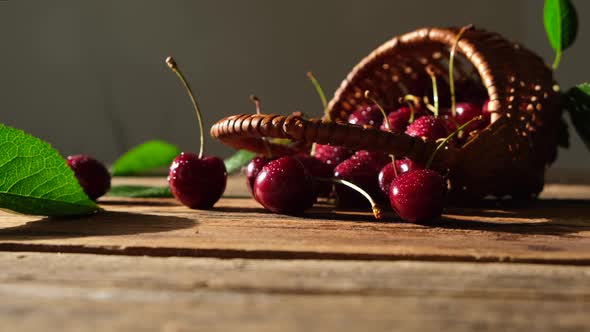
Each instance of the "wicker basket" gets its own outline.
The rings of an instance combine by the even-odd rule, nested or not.
[[[479,85],[485,87],[490,100],[489,108],[492,113],[491,125],[476,133],[461,147],[448,147],[437,154],[432,167],[448,176],[452,197],[457,198],[480,198],[488,195],[521,198],[536,197],[543,187],[545,168],[556,159],[556,136],[561,112],[560,95],[551,71],[539,56],[517,44],[511,43],[496,33],[473,29],[465,33],[458,43],[454,74],[459,86]],[[235,148],[265,153],[266,149],[262,137],[285,138],[293,140],[297,144],[290,146],[271,144],[275,154],[292,154],[306,148],[313,142],[384,152],[424,162],[433,152],[437,144],[419,138],[351,125],[344,123],[350,113],[368,102],[363,95],[364,90],[371,90],[375,97],[387,104],[393,104],[408,92],[414,92],[428,85],[430,79],[425,70],[428,65],[445,78],[448,72],[448,56],[460,29],[425,28],[391,39],[363,59],[348,75],[329,104],[330,114],[335,121],[330,122],[318,119],[304,119],[299,116],[259,115],[234,115],[222,119],[211,128],[212,136]]]

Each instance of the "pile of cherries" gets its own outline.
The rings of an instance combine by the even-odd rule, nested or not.
[[[429,168],[434,155],[423,165],[408,159],[399,159],[383,153],[363,150],[354,151],[344,147],[316,144],[309,152],[291,156],[276,157],[269,155],[255,157],[244,169],[248,186],[255,200],[272,212],[286,214],[300,214],[314,205],[319,198],[331,200],[335,197],[337,208],[354,209],[372,207],[375,217],[380,219],[383,203],[389,201],[391,208],[405,221],[420,223],[428,222],[440,216],[445,205],[446,182],[443,175]],[[348,124],[410,135],[439,143],[436,151],[448,144],[460,146],[472,135],[490,124],[490,114],[485,94],[472,93],[469,85],[459,88],[464,93],[458,97],[464,102],[455,103],[454,89],[451,76],[450,99],[444,92],[444,84],[437,88],[436,77],[430,72],[433,81],[432,90],[423,94],[433,98],[434,105],[428,104],[428,99],[409,95],[403,98],[398,105],[408,105],[384,108],[366,92],[365,97],[372,102],[348,115]],[[200,154],[184,152],[175,159],[170,168],[168,180],[172,194],[183,204],[194,209],[210,209],[219,200],[225,189],[228,174],[221,158],[204,156],[204,129],[200,111],[190,87],[173,59],[169,57],[165,60],[169,67],[179,78],[188,92],[198,117],[201,136]],[[110,175],[101,163],[87,156],[78,155],[68,158],[68,164],[73,170],[90,199],[97,199],[110,188]],[[325,97],[315,78],[310,74],[315,85],[325,105]],[[439,106],[438,100],[441,94],[444,100],[451,100],[450,105]],[[260,101],[254,97],[258,114],[260,112]]]
[[[318,198],[335,198],[338,208],[353,209],[364,208],[370,204],[388,201],[395,212],[405,221],[420,223],[427,222],[440,216],[445,205],[446,182],[442,174],[430,169],[429,165],[419,164],[409,159],[399,159],[382,153],[363,150],[353,151],[343,147],[317,144],[311,153],[275,158],[267,156],[259,156],[253,159],[244,170],[249,188],[255,200],[271,212],[289,214],[300,214],[314,205]],[[471,102],[456,102],[455,113],[449,108],[437,109],[419,102],[397,108],[385,110],[377,102],[359,108],[348,116],[348,124],[405,134],[440,143],[439,147],[449,144],[461,145],[476,131],[484,128],[491,122],[486,101],[481,103]],[[363,190],[359,191],[342,184],[339,180],[344,180]]]

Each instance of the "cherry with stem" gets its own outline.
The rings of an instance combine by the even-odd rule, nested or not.
[[[172,193],[178,201],[192,209],[210,209],[219,199],[225,190],[227,179],[227,171],[223,160],[217,157],[204,157],[204,127],[201,113],[191,88],[178,66],[176,62],[172,57],[167,57],[166,63],[179,79],[186,90],[190,98],[198,118],[200,133],[200,144],[199,155],[196,154],[183,152],[175,158],[170,167],[168,178],[169,185]]]
[[[200,135],[200,147],[198,157],[199,159],[203,157],[204,149],[204,128],[202,116],[197,102],[195,98],[191,88],[184,76],[180,70],[176,62],[172,56],[166,57],[166,63],[171,70],[176,74],[187,91],[191,101],[196,113],[198,120]]]
[[[364,95],[365,98],[370,100],[371,101],[377,106],[381,113],[384,119],[384,123],[386,127],[387,131],[392,132],[392,127],[388,116],[385,110],[384,109],[377,100],[373,97],[372,96],[369,90],[365,90]],[[390,155],[393,163],[395,164],[395,157],[392,155]],[[413,110],[412,108],[412,113],[411,117],[413,117]]]
[[[444,203],[445,189],[443,177],[438,173],[429,169],[435,156],[441,148],[447,144],[450,139],[473,121],[478,120],[474,118],[459,128],[449,135],[439,144],[431,155],[426,165],[425,169],[419,169],[407,172],[393,179],[388,188],[390,203],[394,211],[404,220],[411,222],[426,222],[434,219],[440,216],[444,208]]]
[[[434,151],[429,158],[426,164],[425,169],[429,169],[435,157],[439,150],[449,142],[453,137],[459,133],[466,127],[472,123],[476,121],[479,121],[484,117],[480,115],[480,116],[475,117],[467,122],[458,127],[456,130],[449,135],[442,141],[438,144]]]

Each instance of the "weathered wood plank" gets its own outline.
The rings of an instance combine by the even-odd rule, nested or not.
[[[443,220],[433,226],[422,226],[399,222],[391,213],[388,217],[391,222],[374,222],[367,212],[335,211],[330,206],[320,206],[310,211],[304,218],[272,214],[265,211],[251,199],[236,197],[235,191],[220,201],[213,211],[196,211],[180,206],[172,199],[127,199],[109,198],[101,202],[107,212],[90,217],[69,219],[49,219],[0,213],[0,251],[49,251],[162,256],[195,256],[237,258],[289,258],[394,260],[403,259],[459,261],[499,261],[580,264],[590,264],[590,186],[548,186],[543,199],[526,207],[502,206],[489,202],[477,209],[449,209]]]
[[[488,264],[413,262],[380,262],[293,260],[281,261],[265,260],[132,257],[64,254],[18,253],[0,253],[0,322],[16,330],[104,331],[136,329],[150,331],[236,330],[255,331],[317,331],[336,330],[347,331],[438,331],[442,330],[463,331],[481,330],[524,331],[587,330],[590,326],[590,267],[519,264]]]

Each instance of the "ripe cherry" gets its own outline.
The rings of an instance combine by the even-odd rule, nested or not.
[[[244,174],[246,177],[247,186],[250,192],[253,193],[253,188],[255,180],[258,174],[262,169],[265,166],[273,159],[268,158],[264,156],[256,156],[250,161],[244,169]]]
[[[308,155],[300,155],[295,157],[301,162],[313,178],[322,178],[326,179],[332,177],[333,168],[316,158]],[[329,197],[331,193],[332,189],[332,184],[327,182],[319,182],[315,181],[315,190],[317,193],[318,197]]]
[[[353,153],[350,149],[343,147],[327,145],[316,144],[314,157],[318,159],[326,164],[333,169],[339,164],[343,161],[349,158]]]
[[[314,181],[309,171],[305,168],[303,163],[296,158],[292,157],[283,157],[272,161],[262,168],[258,175],[254,184],[254,198],[267,209],[275,213],[290,214],[299,214],[313,206],[317,198]]]
[[[403,220],[415,223],[421,223],[429,221],[440,216],[443,212],[445,191],[444,181],[441,175],[431,170],[425,169],[411,171],[400,175],[392,181],[389,193],[389,197],[391,205],[394,210]]]
[[[351,182],[361,188],[374,198],[381,197],[381,193],[379,187],[377,178],[380,169],[374,163],[358,158],[349,158],[337,166],[334,170],[334,178],[341,179]],[[338,206],[349,208],[363,208],[367,207],[367,202],[361,194],[347,187],[341,186],[336,186],[336,194],[338,201]]]
[[[378,128],[382,125],[383,121],[383,117],[378,107],[374,105],[369,105],[361,107],[357,110],[349,115],[348,119],[348,123],[361,126],[370,126]]]
[[[415,170],[404,173],[396,177],[391,183],[389,190],[389,198],[392,207],[402,219],[412,222],[424,222],[437,217],[441,215],[444,204],[443,200],[445,192],[444,180],[441,175],[429,169],[437,153],[458,133],[466,127],[479,120],[479,116],[463,124],[441,142],[439,143],[427,162],[424,169]]]
[[[416,137],[422,137],[434,141],[441,138],[445,138],[448,134],[447,133],[447,129],[444,122],[442,118],[433,116],[422,116],[415,121],[407,127],[406,134]]]
[[[447,122],[447,127],[449,132],[453,132],[457,127],[466,123],[482,114],[482,108],[478,105],[474,103],[466,102],[460,102],[456,104],[456,113],[453,119],[450,110],[445,110],[445,119]],[[465,128],[465,131],[468,132],[479,129],[485,127],[486,123],[483,121],[475,121]]]
[[[356,159],[364,163],[368,163],[377,169],[380,169],[388,163],[391,162],[391,158],[386,154],[381,152],[377,152],[364,150],[360,150],[355,152],[355,154],[350,158]]]
[[[388,114],[388,119],[391,126],[391,132],[398,133],[404,133],[410,123],[411,115],[412,111],[410,107],[404,106],[397,110]],[[422,116],[426,115],[426,112],[420,107],[414,107],[414,120]],[[382,131],[387,131],[386,121],[384,121],[380,128]]]
[[[182,152],[172,163],[169,172],[168,180],[172,194],[183,204],[192,209],[210,209],[219,200],[226,188],[227,174],[223,160],[217,157],[199,157],[197,154]]]
[[[410,159],[396,159],[395,162],[395,170],[392,162],[387,163],[381,170],[378,177],[379,186],[384,195],[388,196],[391,183],[396,177],[407,172],[415,170],[424,169],[424,165],[419,164],[414,162]]]
[[[82,188],[90,199],[95,200],[102,196],[110,189],[111,183],[111,177],[106,167],[99,161],[87,155],[75,155],[67,157],[67,165],[73,170],[76,177]]]
[[[169,171],[168,181],[172,193],[178,201],[190,208],[195,209],[210,209],[219,199],[225,190],[227,179],[227,172],[223,160],[217,157],[204,157],[204,132],[202,116],[195,98],[189,85],[172,57],[168,57],[166,60],[167,65],[178,77],[187,91],[197,115],[200,132],[200,150],[198,155],[184,152],[179,155],[173,162]]]

